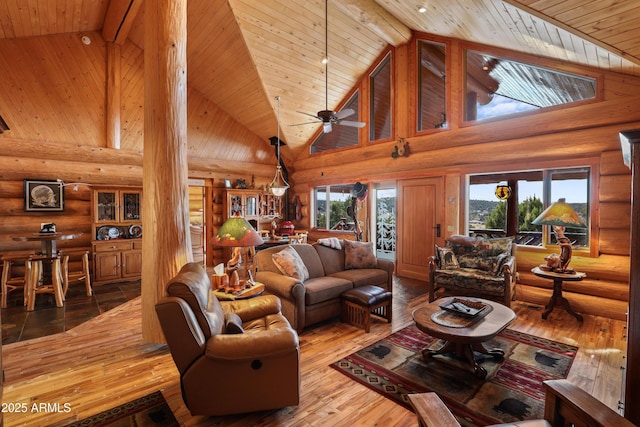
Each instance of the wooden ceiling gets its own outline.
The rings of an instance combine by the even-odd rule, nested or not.
[[[334,109],[387,46],[405,44],[415,31],[456,38],[632,75],[640,75],[640,2],[615,0],[592,1],[574,0],[329,0],[328,43],[329,67],[327,108]],[[287,157],[296,157],[303,149],[320,125],[288,126],[308,119],[298,112],[314,113],[325,108],[325,67],[320,63],[325,54],[325,0],[188,0],[188,80],[190,87],[212,102],[268,144],[268,138],[276,134],[277,122],[275,96],[281,96],[281,137],[288,145],[282,153]],[[116,39],[119,43],[125,38],[143,49],[144,0],[0,0],[0,40],[63,33],[80,33],[94,31],[111,34],[113,21],[105,18],[112,14],[130,12]],[[426,13],[417,12],[418,4],[426,6]]]

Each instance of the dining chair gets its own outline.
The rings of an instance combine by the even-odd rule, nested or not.
[[[31,265],[30,273],[27,285],[27,311],[33,311],[35,308],[36,296],[39,294],[53,294],[58,308],[64,306],[64,297],[62,285],[61,256],[57,254],[53,256],[39,255],[29,257],[29,261]],[[51,267],[51,274],[50,278],[43,274],[44,267],[44,263],[50,263]]]
[[[80,254],[81,267],[77,270],[70,270],[70,263],[71,257],[77,255],[77,254],[61,252],[62,260],[61,268],[62,272],[63,296],[66,297],[70,282],[77,281],[83,281],[85,285],[86,295],[90,297],[93,293],[91,285],[89,251],[85,251]]]
[[[1,298],[0,305],[1,308],[7,308],[8,302],[8,294],[17,289],[22,289],[24,296],[24,303],[26,306],[27,292],[26,284],[30,274],[30,264],[28,255],[16,255],[14,256],[2,256],[3,265],[2,274],[0,285]],[[20,274],[13,268],[24,264],[24,273]]]

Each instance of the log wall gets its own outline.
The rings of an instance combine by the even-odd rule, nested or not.
[[[297,228],[310,229],[310,200],[314,186],[358,181],[371,184],[428,176],[441,176],[445,178],[445,235],[464,232],[464,174],[588,164],[592,164],[595,208],[592,246],[596,249],[593,254],[574,253],[572,267],[587,273],[587,279],[566,285],[566,294],[576,311],[624,320],[628,301],[630,198],[631,172],[623,165],[618,134],[621,130],[637,128],[640,124],[640,112],[634,107],[640,94],[640,79],[611,73],[597,73],[601,95],[597,101],[571,107],[567,107],[506,119],[469,123],[462,123],[463,91],[461,85],[461,60],[464,48],[474,46],[453,41],[448,47],[450,80],[454,82],[449,89],[448,127],[420,135],[412,134],[414,111],[412,102],[396,105],[399,134],[395,135],[396,141],[385,143],[365,143],[361,148],[317,155],[303,154],[297,159],[293,177],[295,195],[302,201],[303,219],[296,224]],[[529,270],[542,262],[545,255],[558,249],[524,248],[518,251],[518,299],[538,304],[546,304],[551,296],[552,282],[535,276]],[[415,77],[409,76],[394,87],[399,99],[410,100],[415,92]],[[577,73],[581,70],[547,60],[516,55],[515,59]],[[400,137],[408,141],[411,155],[395,159],[390,156]],[[396,49],[397,58],[407,58],[409,64],[415,56],[408,46]],[[396,73],[403,77],[407,74],[407,66],[396,62]],[[325,233],[311,229],[310,238],[324,237]],[[498,53],[495,49],[478,48]]]
[[[0,40],[0,73],[4,77],[0,89],[0,112],[11,128],[0,136],[0,255],[31,253],[40,249],[38,242],[16,242],[10,237],[39,231],[41,222],[56,222],[58,230],[83,232],[82,238],[57,243],[59,248],[67,250],[91,250],[91,191],[98,186],[142,186],[142,153],[144,129],[144,68],[143,51],[128,41],[109,54],[119,53],[119,59],[107,59],[107,46],[99,33],[87,33],[92,39],[91,45],[83,45],[78,34],[68,34]],[[249,182],[255,177],[256,184],[261,186],[271,181],[275,172],[276,159],[272,148],[195,90],[188,86],[187,137],[188,176],[206,180],[210,200],[212,187],[221,188],[223,180],[242,178]],[[60,213],[40,213],[24,212],[23,179],[62,180],[66,182],[81,182],[76,193],[71,186],[65,187],[65,211]],[[107,86],[112,95],[118,90],[120,97],[120,105],[107,104]],[[209,221],[207,230],[210,238],[220,224]],[[119,110],[119,129],[114,129],[114,117]],[[119,132],[119,150],[113,143],[115,132]],[[109,77],[118,76],[120,81],[106,83]],[[221,205],[210,210],[221,211]]]

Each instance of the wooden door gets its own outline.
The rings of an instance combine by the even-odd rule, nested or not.
[[[441,177],[436,178],[427,178],[404,180],[398,182],[397,205],[397,234],[396,245],[397,255],[396,272],[398,276],[413,278],[421,280],[428,280],[428,257],[434,253],[434,246],[438,237],[438,227],[441,234],[445,231],[441,229],[443,225],[443,181]]]

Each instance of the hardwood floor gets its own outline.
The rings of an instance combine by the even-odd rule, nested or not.
[[[376,318],[368,335],[360,329],[333,320],[306,330],[300,336],[301,350],[301,398],[299,406],[273,411],[215,418],[192,417],[182,402],[177,371],[166,346],[144,343],[141,336],[140,298],[132,300],[66,332],[3,346],[3,360],[6,378],[2,402],[19,408],[24,404],[24,412],[5,412],[5,426],[62,426],[158,390],[162,392],[182,426],[333,426],[376,425],[415,426],[417,422],[413,413],[363,386],[356,383],[329,367],[330,363],[386,336],[411,323],[411,312],[427,299],[424,282],[406,279],[396,279],[394,284],[393,321],[390,325]],[[513,307],[518,316],[510,328],[574,345],[580,348],[569,375],[571,381],[615,409],[620,396],[624,347],[624,322],[586,315],[582,326],[567,313],[556,308],[546,321],[541,320],[542,307],[515,302]],[[211,399],[222,398],[212,389]],[[49,408],[38,409],[41,403],[48,404]]]

